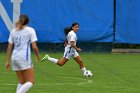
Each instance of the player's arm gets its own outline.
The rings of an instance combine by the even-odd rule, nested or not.
[[[37,39],[37,37],[34,29],[33,28],[29,28],[26,30],[30,30],[31,34],[31,42],[32,48],[34,51],[36,55],[38,62],[40,60],[39,51],[36,43]]]
[[[32,42],[32,48],[34,51],[36,55],[38,62],[40,59],[39,52],[36,42],[34,42],[36,41]]]
[[[10,66],[10,62],[11,56],[13,45],[14,44],[10,43],[8,44],[7,53],[7,61],[6,66],[6,70],[8,70]]]
[[[75,46],[74,41],[72,41],[70,42],[71,46],[72,47],[78,51],[81,51],[81,49],[76,47],[76,44]]]
[[[67,36],[64,43],[65,48],[66,47],[68,43]]]

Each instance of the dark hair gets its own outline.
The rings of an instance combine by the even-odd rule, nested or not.
[[[74,25],[79,25],[79,24],[75,22],[75,23],[72,24],[71,27],[65,27],[64,30],[65,35],[69,35],[68,34],[72,29],[72,27],[76,26]]]
[[[20,31],[23,27],[23,26],[27,25],[29,23],[29,19],[27,15],[20,15],[18,22],[17,21],[16,26]]]
[[[76,22],[72,24],[71,27],[74,27],[76,25],[80,25]]]
[[[64,30],[65,35],[69,35],[67,34],[73,29],[70,27],[65,27]]]

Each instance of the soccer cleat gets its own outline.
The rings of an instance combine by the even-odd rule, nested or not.
[[[47,54],[42,58],[41,62],[42,62],[46,61],[49,57],[49,55]]]

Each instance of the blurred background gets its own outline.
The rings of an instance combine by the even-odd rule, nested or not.
[[[80,26],[79,31],[75,34],[77,34],[78,40],[77,47],[81,47],[82,51],[80,55],[87,69],[91,70],[94,74],[94,76],[90,78],[84,78],[80,71],[78,66],[72,58],[67,63],[65,66],[61,67],[55,65],[48,62],[36,62],[36,57],[34,53],[32,53],[32,59],[35,69],[35,73],[36,81],[35,86],[28,93],[140,93],[140,66],[140,59],[139,54],[134,53],[140,53],[140,11],[139,13],[140,5],[140,0],[0,0],[0,93],[15,93],[16,88],[17,84],[17,79],[14,71],[5,71],[5,65],[7,57],[6,51],[10,32],[13,28],[16,21],[17,21],[20,14],[26,14],[29,16],[30,20],[29,26],[33,27],[35,29],[38,39],[37,44],[39,48],[41,59],[47,53],[51,56],[57,58],[61,58],[63,54],[64,48],[64,42],[65,38],[64,29],[66,27],[70,27],[73,22],[78,22]]]
[[[7,47],[8,40],[9,34],[20,14],[26,14],[30,17],[30,22],[29,26],[33,27],[37,33],[38,41],[37,41],[40,51],[48,51],[52,52],[63,51],[64,48],[63,43],[65,39],[65,37],[63,29],[66,27],[70,27],[73,22],[77,22],[80,24],[80,28],[78,32],[77,31],[78,40],[78,44],[77,46],[81,48],[85,52],[110,52],[108,53],[115,52],[127,52],[126,49],[130,52],[139,52],[140,44],[140,27],[139,29],[140,21],[140,14],[139,10],[140,6],[139,5],[140,1],[138,0],[87,0],[89,1],[83,0],[29,0],[1,0],[0,3],[0,52],[5,52]]]

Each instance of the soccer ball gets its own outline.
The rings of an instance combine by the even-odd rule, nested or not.
[[[93,75],[91,71],[90,70],[86,70],[84,73],[84,76],[87,77],[92,77]]]

